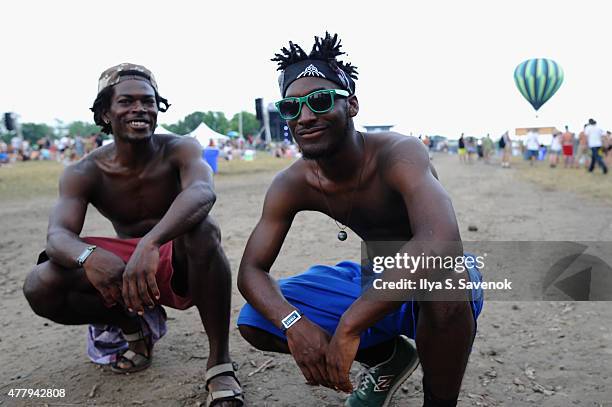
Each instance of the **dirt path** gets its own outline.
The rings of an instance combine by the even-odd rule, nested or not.
[[[21,293],[21,283],[44,243],[47,218],[53,197],[3,205],[0,213],[0,291],[2,298],[0,349],[2,364],[0,405],[102,405],[193,406],[204,399],[203,379],[208,345],[195,309],[180,313],[170,310],[169,333],[156,347],[154,365],[143,373],[120,377],[90,363],[85,355],[85,328],[56,325],[33,315]],[[479,330],[464,382],[460,405],[596,406],[612,402],[612,303],[488,302],[479,321]],[[455,157],[435,156],[434,161],[444,185],[452,196],[463,238],[467,240],[583,240],[612,241],[612,212],[608,206],[573,195],[539,187],[520,180],[513,171],[477,163],[471,166],[460,166]],[[344,397],[327,389],[307,387],[290,357],[273,355],[254,350],[241,339],[233,323],[244,300],[234,287],[231,339],[232,355],[237,362],[249,405],[309,406],[340,405]],[[213,212],[222,226],[224,247],[235,273],[247,238],[259,215],[265,191],[274,173],[248,174],[217,179],[218,200]],[[276,276],[296,274],[316,262],[327,263],[359,258],[359,243],[353,234],[344,244],[335,240],[336,228],[330,219],[314,212],[298,215],[274,269]],[[6,394],[10,388],[54,388],[67,390],[65,399],[9,399]],[[417,372],[396,396],[396,405],[421,405],[420,376]],[[85,229],[89,235],[110,234],[110,225],[96,213],[89,213]],[[248,376],[272,357],[274,361],[263,371]],[[467,225],[478,225],[478,233],[468,232]]]

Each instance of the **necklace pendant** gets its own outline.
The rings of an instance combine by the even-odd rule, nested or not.
[[[348,235],[347,234],[344,230],[340,230],[342,231],[339,231],[337,236],[340,241],[344,241],[346,240]]]

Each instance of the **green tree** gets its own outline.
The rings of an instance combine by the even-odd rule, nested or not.
[[[230,124],[223,112],[214,112],[210,111],[206,112],[201,112],[197,111],[188,115],[182,120],[174,124],[166,125],[165,127],[172,132],[176,134],[183,135],[190,133],[194,130],[203,122],[212,129],[222,134],[226,134],[230,129]]]
[[[230,126],[229,122],[225,116],[223,112],[215,112],[209,111],[204,114],[203,122],[209,127],[213,130],[217,132],[222,134],[226,134],[230,130]]]
[[[8,144],[9,142],[10,144],[10,140],[12,137],[11,133],[5,132],[7,133],[4,133],[0,132],[0,141],[2,141]]]
[[[88,136],[92,134],[97,133],[101,131],[100,127],[92,123],[84,122],[80,121],[76,121],[69,124],[67,128],[70,135],[74,136],[78,135],[83,136]]]
[[[181,135],[187,134],[183,130],[182,132],[182,128],[180,125],[180,120],[178,123],[172,124],[166,124],[162,127],[161,125],[162,129],[156,129],[156,132],[164,134],[163,128],[174,134]]]
[[[31,143],[36,143],[40,138],[46,137],[53,138],[54,133],[54,129],[50,126],[46,124],[38,123],[23,123],[21,127],[23,138]]]
[[[174,124],[166,125],[165,127],[172,132],[179,135],[184,135],[189,133],[195,129],[203,121],[204,117],[204,112],[194,112],[188,115],[183,119]]]
[[[258,133],[261,127],[261,125],[254,114],[250,113],[251,112],[242,111],[242,131],[244,136],[249,135],[254,135]],[[239,112],[232,117],[230,121],[230,130],[239,131]]]

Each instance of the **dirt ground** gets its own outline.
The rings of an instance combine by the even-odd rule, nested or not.
[[[0,357],[0,405],[195,406],[205,401],[204,376],[208,344],[195,308],[184,312],[169,311],[169,332],[156,346],[152,368],[138,374],[119,376],[89,362],[85,354],[85,326],[61,326],[37,317],[29,308],[21,292],[22,282],[44,244],[47,219],[54,197],[46,197],[3,203],[0,212],[0,291],[2,298]],[[493,406],[593,406],[612,405],[612,302],[486,302],[478,323],[479,329],[463,384],[460,405]],[[456,157],[436,155],[434,161],[442,182],[453,199],[463,238],[469,240],[553,240],[612,241],[612,211],[608,203],[527,182],[516,171],[483,164],[460,165]],[[235,319],[244,301],[234,286],[231,337],[232,356],[240,366],[239,373],[249,406],[339,406],[345,398],[341,395],[325,388],[308,388],[291,357],[258,352],[242,340],[235,326]],[[216,183],[218,198],[213,214],[222,227],[224,246],[235,275],[247,239],[259,215],[265,192],[275,172],[262,172],[253,174],[220,177]],[[303,213],[298,216],[273,270],[277,277],[301,272],[313,263],[333,263],[345,259],[359,259],[359,242],[352,233],[346,242],[338,242],[334,223],[320,213]],[[11,388],[46,388],[65,389],[67,397],[52,399],[11,399],[6,395]],[[397,406],[421,406],[420,375],[418,371],[405,384],[394,400]],[[111,234],[110,224],[91,208],[86,222],[85,233],[91,235]],[[468,232],[468,225],[478,225],[478,232]],[[263,363],[269,363],[267,369],[257,370]]]

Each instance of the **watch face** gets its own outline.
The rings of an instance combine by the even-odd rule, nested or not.
[[[289,315],[282,320],[282,323],[285,328],[289,328],[296,320],[300,318],[300,314],[296,311],[291,312]]]
[[[83,254],[81,254],[77,260],[77,263],[78,261],[79,265],[82,265],[83,264],[86,258],[87,257]]]
[[[91,246],[87,248],[86,248],[77,259],[77,262],[79,266],[82,266],[83,264],[92,252],[95,250],[96,246]]]

